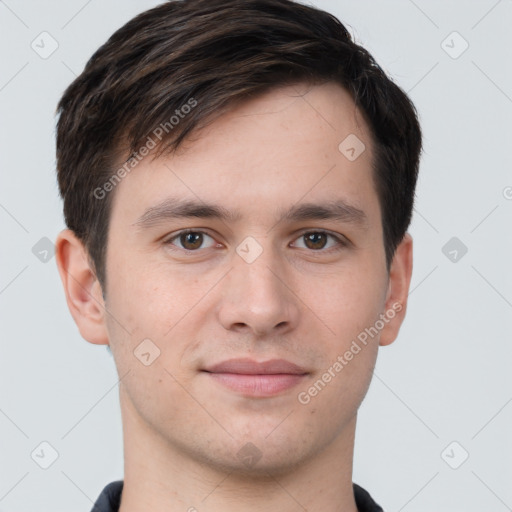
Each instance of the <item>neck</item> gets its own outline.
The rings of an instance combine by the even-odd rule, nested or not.
[[[352,487],[352,462],[356,417],[351,421],[331,445],[314,457],[304,461],[295,467],[277,471],[264,471],[257,474],[247,471],[243,473],[235,469],[219,468],[211,462],[197,460],[169,443],[147,425],[126,402],[123,408],[123,429],[125,472],[120,512],[137,512],[141,510],[151,510],[155,512],[239,512],[242,503],[244,512],[252,512],[264,510],[324,512],[357,512]]]

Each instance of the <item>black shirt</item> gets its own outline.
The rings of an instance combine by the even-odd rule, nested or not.
[[[118,512],[120,505],[122,489],[123,489],[123,480],[110,483],[105,487],[95,504],[91,512]],[[357,507],[359,512],[383,512],[383,509],[378,505],[377,505],[368,492],[356,484],[353,484],[354,494]]]

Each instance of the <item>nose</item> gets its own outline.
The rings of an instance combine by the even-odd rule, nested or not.
[[[256,260],[249,263],[235,253],[233,261],[233,268],[222,282],[221,303],[218,312],[220,322],[226,330],[238,332],[242,334],[250,333],[258,337],[278,334],[282,335],[296,327],[300,318],[300,300],[293,292],[293,284],[287,276],[284,265],[280,263],[277,256],[271,248],[266,248]]]

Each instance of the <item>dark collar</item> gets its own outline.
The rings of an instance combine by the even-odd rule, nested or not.
[[[119,481],[115,481],[107,485],[102,492],[95,504],[91,512],[118,512],[120,505],[122,491],[124,482],[121,480]],[[368,492],[356,484],[353,484],[354,493],[356,505],[359,512],[383,512],[383,509],[378,505],[377,505]]]

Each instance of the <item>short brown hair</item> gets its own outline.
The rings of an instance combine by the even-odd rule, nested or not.
[[[82,72],[66,90],[58,105],[57,146],[57,169],[59,189],[63,199],[66,224],[84,244],[104,293],[106,284],[105,260],[109,221],[113,192],[98,198],[98,189],[104,190],[120,162],[132,162],[157,127],[168,126],[159,141],[158,154],[176,150],[191,133],[216,119],[229,107],[279,86],[303,82],[314,84],[332,81],[346,88],[365,117],[373,137],[374,163],[374,179],[382,213],[385,252],[388,268],[397,245],[403,238],[411,219],[421,148],[421,132],[415,109],[408,97],[382,70],[367,51],[356,43],[340,21],[327,12],[288,0],[174,0],[142,13],[117,30],[93,55]],[[192,106],[191,100],[196,104],[175,123],[170,122],[186,104]]]

